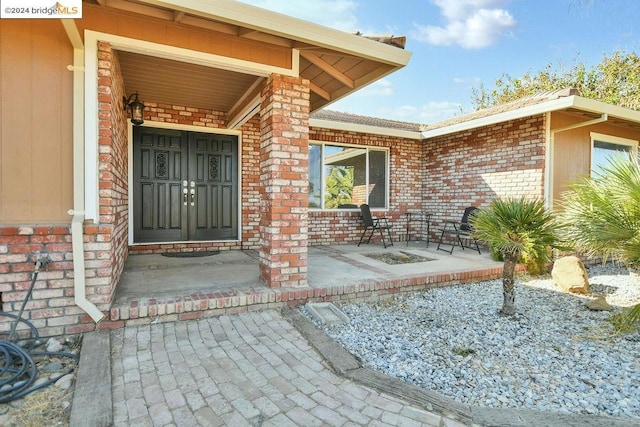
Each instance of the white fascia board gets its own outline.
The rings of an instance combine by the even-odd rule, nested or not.
[[[580,110],[592,112],[600,114],[604,113],[610,116],[638,123],[640,123],[640,111],[633,110],[628,108],[610,104],[604,102],[582,97],[576,97],[573,107]]]
[[[422,138],[427,139],[457,132],[464,131],[508,121],[559,110],[574,107],[575,96],[571,96],[534,105],[508,111],[455,124],[421,132]]]
[[[309,126],[311,127],[350,132],[354,132],[386,136],[402,138],[407,139],[420,140],[421,136],[420,132],[374,126],[357,124],[331,120],[317,119],[311,118],[309,121]]]
[[[313,23],[232,0],[218,0],[214,2],[202,0],[138,0],[142,3],[176,10],[203,17],[250,28],[270,34],[295,40],[375,60],[397,66],[406,66],[412,54],[410,51],[388,45],[356,35],[326,27]]]
[[[591,99],[578,96],[569,96],[518,109],[513,110],[456,124],[422,132],[422,137],[426,139],[494,124],[539,114],[561,110],[569,108],[573,108],[598,114],[605,114],[622,119],[640,123],[640,111],[637,111]]]

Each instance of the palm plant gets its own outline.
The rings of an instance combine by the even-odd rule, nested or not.
[[[520,260],[528,258],[541,262],[547,262],[551,255],[550,248],[556,247],[559,241],[558,236],[558,226],[551,213],[547,211],[542,200],[519,199],[495,200],[487,208],[479,210],[470,221],[475,230],[474,235],[477,239],[486,241],[492,251],[501,253],[504,261],[503,274],[503,305],[500,312],[505,315],[515,315],[515,267]]]
[[[637,157],[620,153],[610,158],[609,163],[591,177],[586,177],[571,186],[568,192],[564,193],[562,203],[563,211],[559,219],[566,224],[565,230],[566,238],[578,249],[589,255],[602,255],[604,261],[610,258],[624,263],[631,268],[640,268],[640,166]],[[635,324],[640,320],[640,303],[627,311],[624,323]]]

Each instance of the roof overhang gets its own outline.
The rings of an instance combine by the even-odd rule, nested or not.
[[[478,118],[432,129],[421,131],[421,138],[427,139],[458,132],[466,131],[482,127],[550,112],[573,109],[598,115],[602,115],[606,114],[609,118],[614,118],[640,125],[640,111],[637,111],[574,95],[573,95],[528,106]]]
[[[407,65],[412,53],[397,46],[404,46],[403,37],[381,38],[369,37],[337,30],[232,0],[84,0],[87,5],[85,14],[92,17],[87,22],[96,22],[98,15],[112,23],[121,16],[124,24],[98,28],[86,28],[79,22],[80,29],[104,33],[114,31],[113,35],[129,37],[134,42],[128,42],[120,59],[126,92],[139,92],[142,100],[172,105],[181,105],[226,112],[229,127],[239,127],[258,111],[260,89],[268,75],[263,70],[282,68],[282,74],[309,80],[311,112],[316,111],[386,76]],[[159,45],[166,44],[167,52],[182,49],[183,55],[164,55],[157,49],[147,53],[130,50],[138,42],[134,39]],[[153,25],[166,27],[165,36],[149,39]],[[182,45],[162,40],[170,34],[181,37]],[[254,67],[233,67],[243,61],[256,61]],[[228,58],[216,65],[212,58],[216,55]],[[200,51],[198,46],[208,44],[213,47]],[[199,42],[183,42],[202,36]],[[200,58],[210,58],[198,64]],[[235,78],[229,78],[230,73],[236,73]],[[119,32],[124,27],[126,34]],[[261,72],[252,72],[252,68]]]
[[[218,0],[214,2],[198,0],[136,0],[140,3],[161,7],[197,16],[246,28],[280,37],[361,57],[384,62],[391,65],[402,67],[407,65],[411,56],[411,52],[345,32],[333,29],[299,19],[232,0]]]
[[[311,118],[309,122],[310,127],[320,128],[343,131],[376,135],[418,140],[422,139],[421,133],[413,131],[392,128],[367,125],[331,120],[319,119]]]

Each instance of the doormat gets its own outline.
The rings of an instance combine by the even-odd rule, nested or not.
[[[161,255],[166,257],[177,258],[185,258],[204,257],[216,255],[220,253],[220,251],[193,251],[191,252],[172,252],[162,253]]]
[[[398,252],[385,252],[369,254],[364,255],[368,257],[380,261],[384,262],[391,265],[413,263],[432,261],[436,259],[425,257],[402,251]]]

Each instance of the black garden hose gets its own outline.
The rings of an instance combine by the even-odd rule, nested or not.
[[[31,295],[42,261],[38,259],[32,278],[31,286],[24,300],[18,315],[6,312],[0,311],[0,316],[14,319],[8,337],[0,339],[0,403],[6,403],[48,386],[74,370],[79,358],[72,353],[60,352],[36,351],[38,347],[42,345],[37,329],[27,320],[21,318],[27,301]],[[61,373],[35,386],[37,376],[37,365],[33,357],[49,356],[61,356],[73,359],[75,364]],[[31,338],[17,343],[16,327],[21,322],[26,325],[31,332]]]

